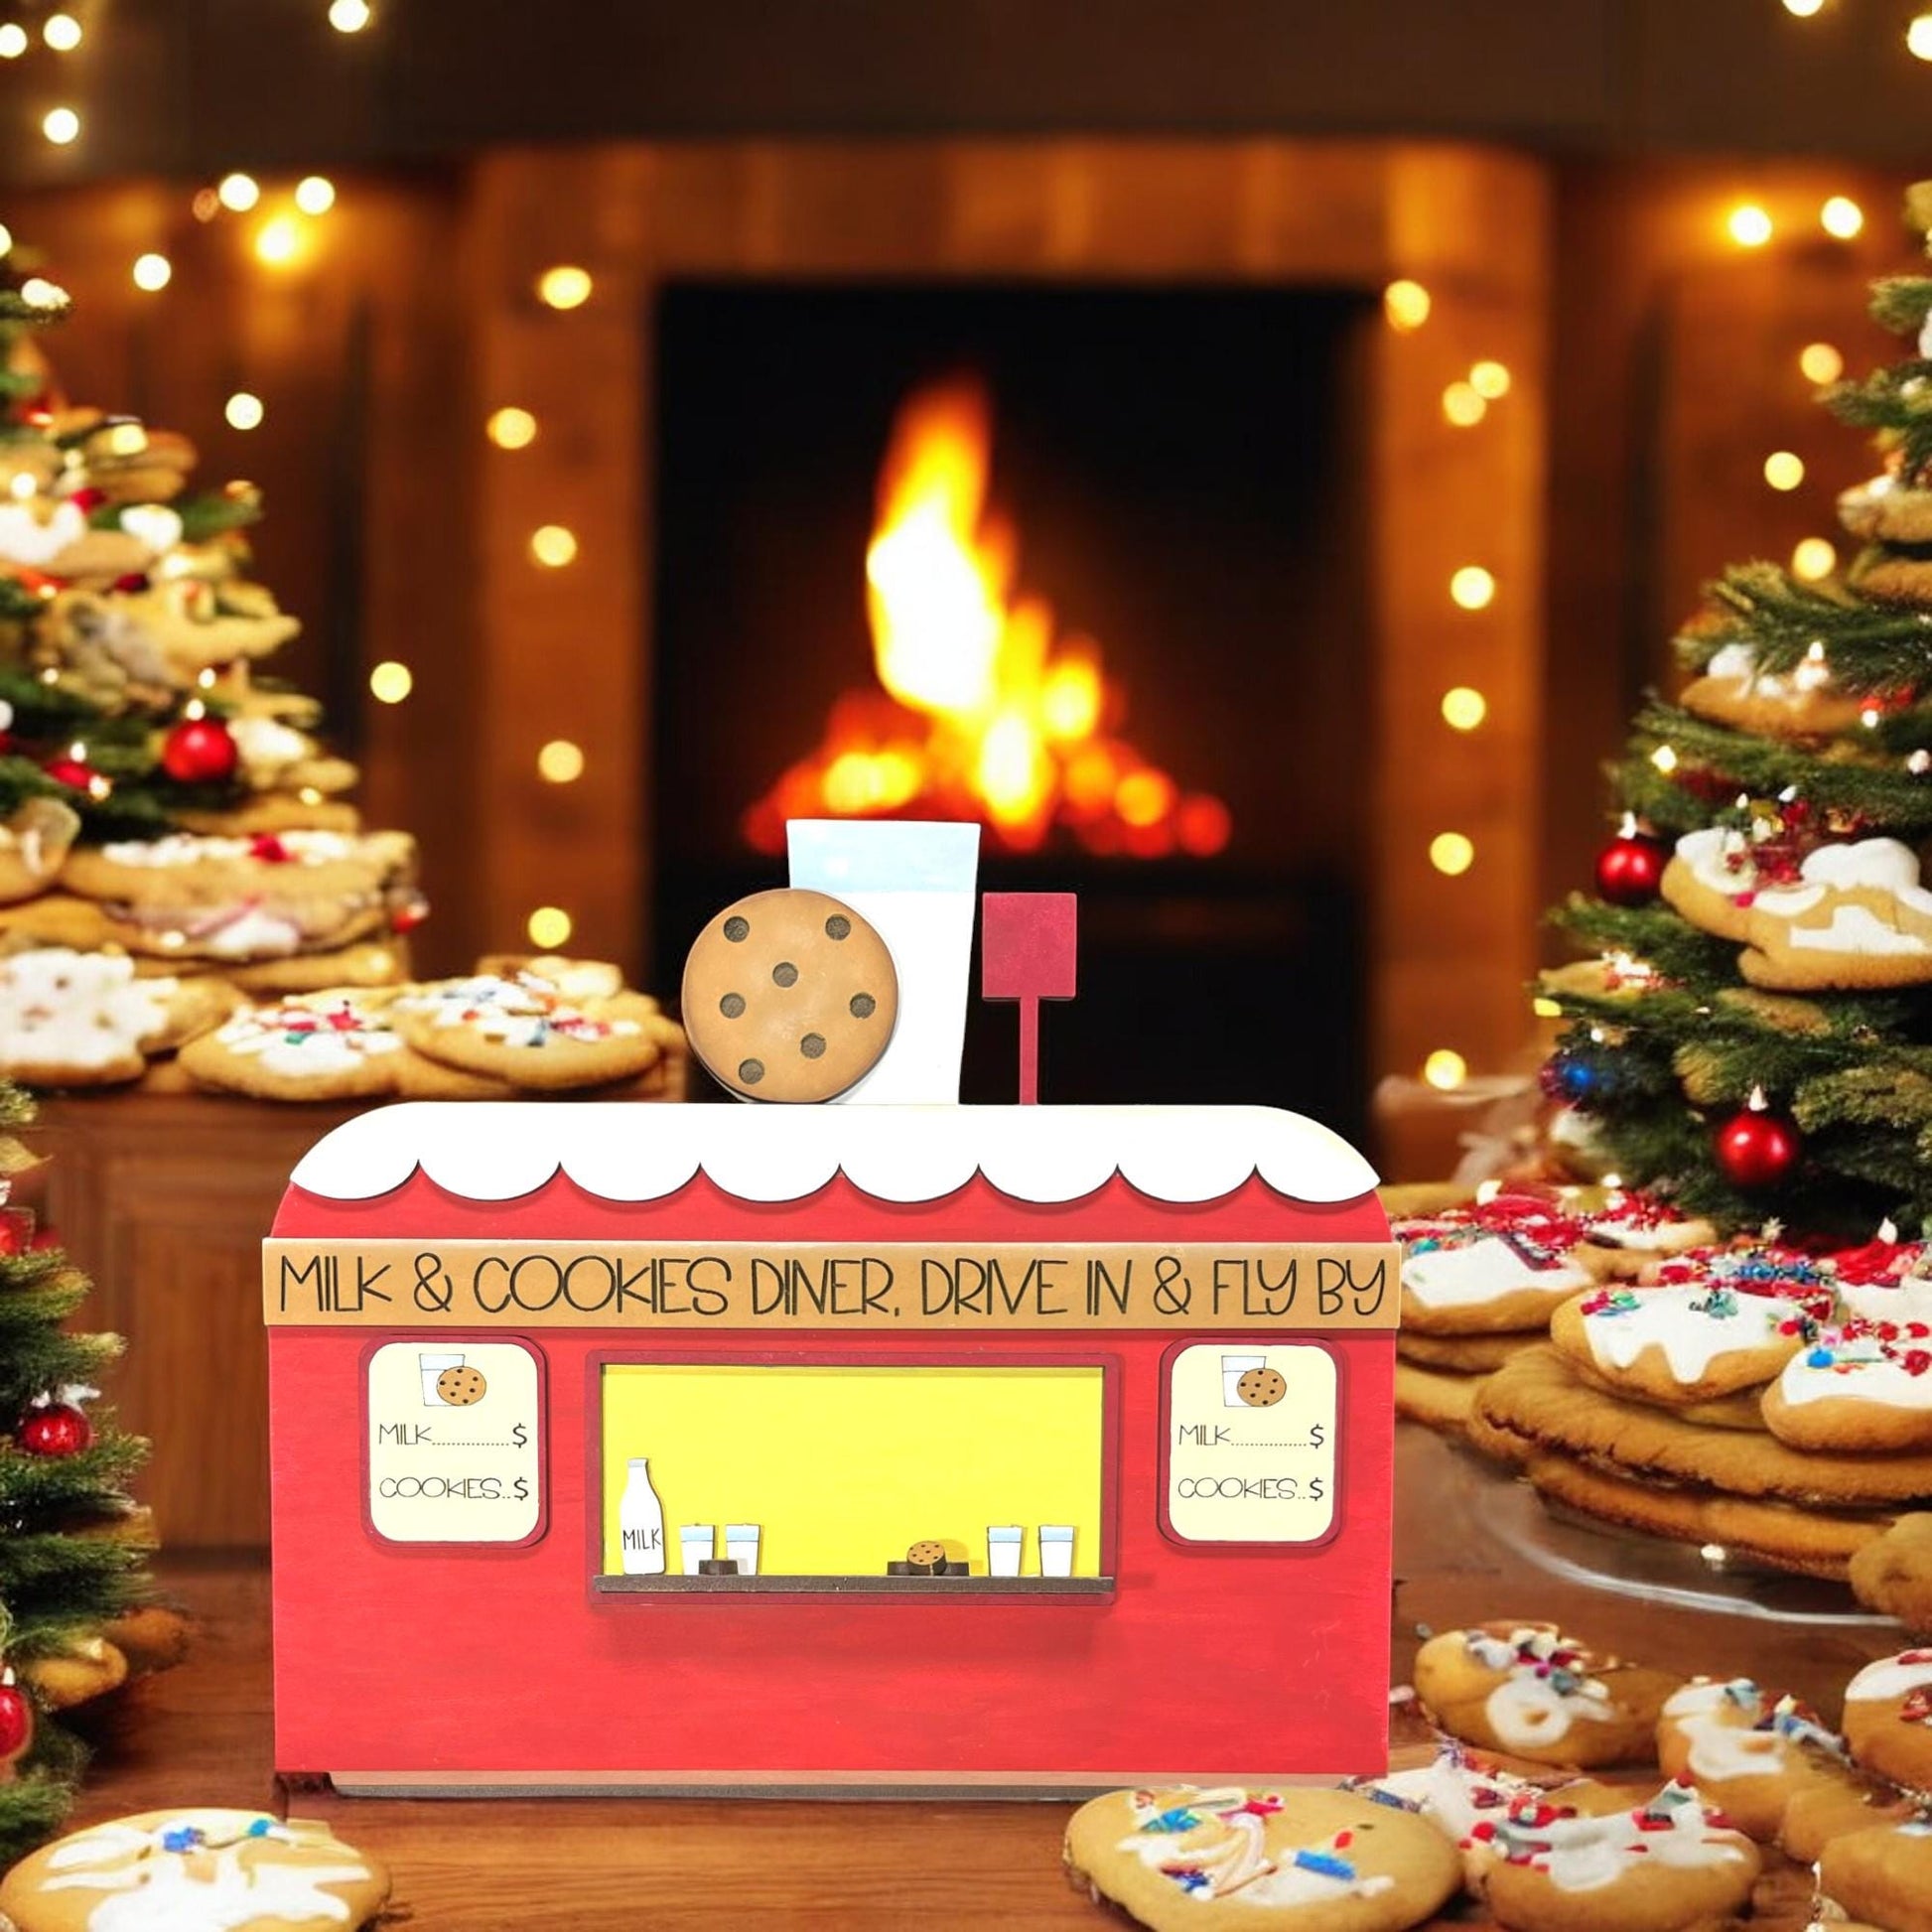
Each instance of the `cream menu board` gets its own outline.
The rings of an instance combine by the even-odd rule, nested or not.
[[[516,1544],[534,1537],[542,1525],[542,1384],[536,1355],[519,1343],[429,1336],[384,1344],[371,1351],[366,1368],[367,1512],[375,1534],[392,1542],[424,1544]]]
[[[1334,1528],[1339,1382],[1334,1358],[1319,1345],[1216,1340],[1180,1348],[1169,1362],[1167,1518],[1172,1534],[1190,1543],[1303,1544],[1320,1541]]]

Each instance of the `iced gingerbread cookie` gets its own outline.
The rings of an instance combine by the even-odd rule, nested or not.
[[[367,936],[388,924],[392,909],[413,894],[415,847],[408,835],[389,832],[355,835],[325,831],[295,831],[243,839],[175,834],[153,841],[113,843],[71,854],[62,881],[68,890],[99,904],[114,935],[131,949],[158,955],[241,962],[331,949]]]
[[[1749,909],[1760,887],[1774,882],[1760,875],[1758,844],[1747,831],[1729,826],[1711,826],[1680,836],[1660,881],[1660,895],[1692,924],[1705,931],[1741,944],[1749,940]]]
[[[1359,1792],[1310,1789],[1271,1792],[1181,1787],[1109,1793],[1080,1807],[1068,1823],[1062,1856],[1070,1882],[1158,1932],[1402,1932],[1427,1920],[1459,1888],[1460,1864],[1454,1849],[1436,1827],[1407,1809]]]
[[[1802,1790],[1825,1785],[1844,1791],[1856,1783],[1843,1742],[1792,1698],[1772,1699],[1748,1678],[1721,1682],[1700,1680],[1684,1687],[1664,1705],[1657,1731],[1657,1757],[1666,1776],[1695,1786],[1706,1801],[1720,1809],[1730,1823],[1760,1844],[1776,1841],[1792,1798]]]
[[[1847,1686],[1844,1716],[1845,1734],[1853,1756],[1861,1765],[1915,1792],[1932,1790],[1932,1649],[1911,1649],[1865,1666]]]
[[[1850,1452],[1932,1451],[1932,1326],[1922,1321],[1883,1325],[1857,1321],[1823,1330],[1789,1361],[1762,1398],[1763,1416],[1771,1432],[1790,1447]]]
[[[1442,1729],[1462,1741],[1540,1763],[1583,1769],[1644,1758],[1650,1751],[1661,1707],[1682,1683],[1677,1677],[1601,1657],[1549,1623],[1514,1624],[1500,1621],[1435,1635],[1418,1651],[1414,1684],[1425,1711]]]
[[[263,1813],[225,1808],[147,1812],[92,1827],[48,1845],[15,1866],[0,1885],[0,1922],[23,1932],[305,1932],[306,1927],[347,1932],[370,1925],[388,1897],[389,1875],[377,1861],[340,1842],[319,1822],[277,1820]]]
[[[1516,1332],[1544,1328],[1557,1307],[1591,1285],[1593,1276],[1572,1257],[1588,1233],[1585,1221],[1538,1197],[1501,1195],[1491,1202],[1399,1220],[1392,1230],[1404,1249],[1401,1271],[1403,1328],[1427,1335],[1447,1336]]]
[[[1439,1335],[1406,1329],[1398,1331],[1397,1348],[1398,1358],[1418,1365],[1463,1375],[1480,1375],[1492,1372],[1525,1348],[1537,1344],[1538,1331],[1528,1330],[1492,1334]]]
[[[218,967],[224,977],[242,992],[259,997],[322,992],[341,987],[392,990],[409,978],[410,951],[406,940],[395,935],[379,940],[361,940],[334,950]]]
[[[1865,989],[1912,986],[1932,979],[1932,893],[1921,887],[1918,855],[1896,839],[1880,838],[1818,847],[1801,862],[1795,883],[1757,892],[1747,908],[1744,935],[1748,947],[1737,962],[1745,979],[1758,986],[1777,990]]]
[[[388,1010],[398,1035],[424,1056],[459,1071],[503,1080],[518,1088],[558,1090],[597,1085],[633,1076],[654,1065],[664,1051],[667,1027],[652,1001],[633,994],[571,1000],[550,979],[528,972],[511,977],[485,975],[414,986],[396,995]]]
[[[29,898],[47,891],[61,872],[79,826],[79,819],[70,807],[57,798],[30,798],[0,825],[0,904]],[[8,718],[0,716],[0,733],[4,732]],[[0,714],[9,708],[0,702]]]
[[[124,954],[80,952],[66,948],[37,948],[0,955],[0,1073],[30,1085],[70,1087],[114,1084],[140,1078],[149,1055],[189,1039],[220,1022],[236,1005],[236,995],[218,980],[137,977],[134,962]]]
[[[1633,1280],[1662,1258],[1682,1255],[1716,1241],[1717,1232],[1709,1221],[1684,1215],[1665,1204],[1631,1193],[1613,1193],[1603,1206],[1591,1209],[1586,1217],[1586,1237],[1572,1257],[1598,1281]]]
[[[824,894],[790,888],[752,895],[711,919],[689,951],[683,978],[681,1011],[694,1052],[719,1082],[743,1097],[781,1102],[823,1102],[846,1092],[877,1064],[891,1040],[897,1014],[898,986],[892,955],[877,930],[851,907]]]
[[[1653,1270],[1658,1286],[1603,1288],[1561,1309],[1551,1321],[1551,1341],[1565,1356],[1607,1384],[1667,1405],[1700,1403],[1760,1386],[1775,1377],[1833,1306],[1832,1292],[1821,1271],[1803,1259],[1759,1251],[1730,1251],[1665,1263]]]
[[[1839,1837],[1825,1847],[1818,1861],[1819,1908],[1814,1922],[1832,1932],[1862,1924],[1880,1932],[1932,1932],[1932,1815],[1917,1814],[1894,1822]]]
[[[1674,1782],[1643,1806],[1609,1815],[1573,1817],[1507,1816],[1496,1826],[1495,1840],[1503,1855],[1484,1879],[1484,1901],[1504,1932],[1699,1932],[1722,1925],[1746,1908],[1762,1864],[1754,1844],[1701,1804],[1696,1791]]]
[[[1757,736],[1797,739],[1843,734],[1858,728],[1865,700],[1838,689],[1822,648],[1785,673],[1759,672],[1755,653],[1748,643],[1732,642],[1722,647],[1680,694],[1679,704],[1692,714]]]

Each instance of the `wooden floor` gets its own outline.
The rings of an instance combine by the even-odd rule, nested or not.
[[[329,1817],[343,1836],[388,1862],[410,1932],[585,1932],[586,1927],[648,1923],[652,1928],[837,1926],[847,1932],[898,1932],[898,1928],[1104,1928],[1112,1921],[1064,1885],[1058,1860],[1063,1804],[712,1803],[689,1800],[405,1801],[340,1798],[327,1791],[293,1793],[294,1812]],[[1553,1582],[1498,1554],[1466,1516],[1469,1491],[1451,1493],[1436,1444],[1404,1443],[1393,1681],[1405,1682],[1419,1631],[1497,1616],[1552,1617],[1608,1648],[1685,1671],[1740,1675],[1796,1690],[1836,1717],[1843,1684],[1860,1663],[1903,1641],[1882,1627],[1749,1622]],[[201,1635],[188,1665],[132,1691],[107,1721],[80,1821],[173,1804],[280,1805],[271,1766],[267,1572],[253,1561],[195,1558],[164,1565],[167,1585],[197,1615]],[[1758,1932],[1796,1932],[1809,1920],[1808,1876],[1781,1866],[1759,1887]],[[503,1672],[542,1671],[541,1649],[505,1639]],[[1426,1756],[1421,1726],[1399,1710],[1397,1735]]]

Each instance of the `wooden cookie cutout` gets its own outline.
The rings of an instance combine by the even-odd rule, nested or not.
[[[1239,1378],[1236,1388],[1240,1400],[1248,1406],[1259,1408],[1272,1406],[1280,1402],[1286,1394],[1286,1381],[1279,1371],[1265,1367],[1246,1371]]]
[[[719,1082],[747,1098],[783,1102],[824,1102],[846,1091],[875,1066],[890,1041],[897,1017],[897,980],[890,952],[877,930],[852,908],[826,895],[797,888],[759,893],[736,902],[709,921],[687,956],[682,991],[683,1020],[693,1050]]]
[[[442,1401],[451,1406],[471,1406],[482,1400],[486,1390],[486,1381],[481,1372],[473,1367],[463,1366],[444,1369],[438,1376],[436,1384],[437,1393]]]

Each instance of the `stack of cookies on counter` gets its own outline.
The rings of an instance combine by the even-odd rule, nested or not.
[[[1568,1189],[1556,1196],[1510,1195],[1396,1221],[1405,1256],[1397,1403],[1403,1414],[1452,1432],[1518,1470],[1549,1499],[1602,1519],[1814,1575],[1855,1582],[1867,1571],[1854,1561],[1889,1535],[1915,1535],[1912,1513],[1932,1499],[1932,1243],[1899,1241],[1891,1228],[1857,1249],[1811,1254],[1766,1235],[1718,1243],[1708,1227],[1623,1195]]]
[[[1079,1809],[1068,1826],[1062,1857],[1071,1883],[1159,1931],[1279,1925],[1311,1932],[1386,1932],[1465,1920],[1468,1902],[1503,1932],[1689,1932],[1730,1924],[1759,1908],[1792,1925],[1791,1902],[1809,1901],[1812,1922],[1875,1932],[1928,1932],[1932,1906],[1932,1651],[1907,1649],[1863,1668],[1846,1687],[1841,1730],[1796,1701],[1744,1678],[1691,1678],[1614,1658],[1550,1622],[1500,1621],[1430,1636],[1416,1657],[1414,1701],[1435,1741],[1406,1751],[1413,1767],[1332,1791],[1172,1786],[1111,1793]]]
[[[282,1101],[508,1098],[591,1092],[614,1098],[683,1098],[687,1060],[683,1032],[650,998],[626,988],[616,965],[546,956],[486,956],[471,976],[379,986],[335,985],[252,997],[231,976],[149,974],[131,954],[33,947],[0,957],[0,1071],[37,1087],[79,1088],[132,1083],[163,1091],[201,1090]]]

